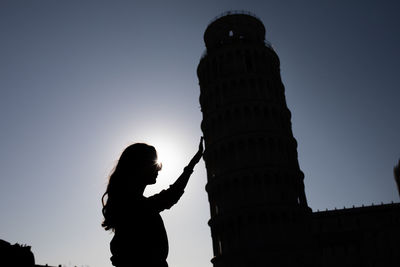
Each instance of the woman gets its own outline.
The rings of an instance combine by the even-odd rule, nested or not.
[[[107,230],[111,230],[115,233],[110,245],[112,255],[111,260],[113,265],[119,267],[127,266],[156,267],[167,267],[168,243],[167,236],[162,219],[159,213],[164,210],[170,208],[178,201],[182,194],[195,165],[199,162],[203,153],[203,138],[201,138],[198,151],[178,179],[168,189],[150,197],[144,197],[143,193],[147,185],[155,183],[158,173],[161,169],[161,165],[157,161],[157,153],[154,147],[143,143],[137,143],[125,148],[111,176],[105,193],[102,198],[104,220],[102,226]]]

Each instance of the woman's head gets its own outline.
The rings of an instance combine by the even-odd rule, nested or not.
[[[155,184],[158,173],[161,169],[161,164],[157,162],[157,153],[154,147],[143,143],[136,143],[129,146],[123,151],[113,172],[110,176],[107,188],[102,198],[104,220],[102,225],[106,230],[113,229],[115,225],[116,218],[124,206],[128,203],[130,198],[134,198],[136,194],[141,194],[147,184]],[[107,195],[107,201],[104,200]]]
[[[157,162],[157,153],[154,147],[143,143],[136,143],[127,147],[122,153],[113,173],[110,178],[110,181],[114,173],[117,174],[130,182],[130,184],[144,184],[146,185],[155,183],[155,179],[157,176],[158,172],[161,168],[161,164]]]

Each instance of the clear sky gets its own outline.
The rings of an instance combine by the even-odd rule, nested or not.
[[[157,192],[172,183],[195,152],[201,135],[200,124],[202,118],[198,102],[199,92],[196,68],[204,48],[203,33],[211,19],[224,11],[242,9],[255,13],[265,24],[268,39],[280,57],[282,78],[285,85],[287,102],[292,114],[293,132],[297,140],[300,166],[305,174],[306,195],[313,210],[376,203],[399,202],[393,176],[393,167],[400,156],[399,90],[400,50],[400,4],[396,1],[191,1],[67,1],[51,0],[12,1],[2,0],[0,4],[0,178],[0,239],[31,245],[38,264],[102,267],[111,266],[108,246],[112,235],[100,227],[102,219],[100,198],[106,188],[107,178],[123,149],[129,144],[140,141],[155,145],[164,164],[159,180],[147,193]],[[171,267],[200,267],[211,266],[210,260],[212,256],[207,195],[204,189],[207,177],[202,161],[196,168],[185,194],[174,208],[162,214],[169,235],[170,251],[168,260]]]

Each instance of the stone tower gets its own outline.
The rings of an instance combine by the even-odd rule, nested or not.
[[[200,101],[203,117],[201,126],[205,140],[206,147],[204,158],[207,170],[207,189],[212,217],[209,222],[212,236],[214,257],[211,261],[215,267],[286,266],[303,266],[307,235],[305,219],[309,211],[304,190],[303,174],[299,167],[297,155],[297,143],[292,133],[291,124],[291,114],[286,105],[284,88],[280,75],[280,61],[270,44],[265,41],[265,29],[261,21],[253,15],[249,14],[228,12],[209,24],[204,34],[206,50],[200,61],[197,71],[200,87]]]

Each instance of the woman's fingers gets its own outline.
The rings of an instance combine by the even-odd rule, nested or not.
[[[199,151],[201,151],[202,152],[204,148],[203,147],[203,142],[204,138],[202,137],[201,136],[199,147]]]

